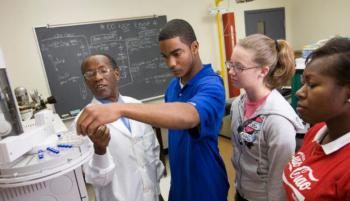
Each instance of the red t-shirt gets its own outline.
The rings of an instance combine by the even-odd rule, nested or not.
[[[256,101],[250,101],[246,95],[246,97],[244,103],[244,120],[250,119],[253,113],[254,115],[254,113],[257,109],[259,107],[265,102],[267,98],[270,93],[260,99]]]
[[[320,140],[325,136],[327,129],[326,125],[324,123],[320,123],[311,128],[307,133],[304,140],[304,143],[298,152],[293,157],[284,170],[283,179],[284,186],[287,193],[288,200],[295,200],[299,201],[303,200],[308,201],[350,201],[350,132],[335,140],[324,145],[319,144]]]

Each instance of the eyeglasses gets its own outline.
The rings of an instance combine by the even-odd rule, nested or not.
[[[99,68],[95,70],[86,71],[83,75],[85,78],[85,79],[90,80],[94,78],[97,74],[97,73],[105,77],[106,76],[110,73],[113,69],[109,67],[103,67]]]
[[[233,69],[236,73],[239,72],[239,73],[245,70],[247,70],[255,68],[259,68],[259,66],[251,67],[244,67],[243,65],[231,62],[232,61],[225,61],[225,66],[227,70],[229,70]]]

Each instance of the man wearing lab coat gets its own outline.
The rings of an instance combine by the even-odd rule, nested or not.
[[[99,127],[96,131],[88,132],[93,134],[88,135],[94,146],[95,153],[90,161],[84,166],[84,170],[87,183],[91,183],[94,189],[97,201],[155,201],[162,200],[160,195],[159,182],[165,168],[159,159],[159,145],[153,130],[151,126],[134,120],[122,117],[116,121]],[[81,66],[81,70],[87,85],[95,97],[90,104],[106,104],[116,102],[121,103],[140,103],[140,101],[130,97],[120,95],[118,88],[118,83],[120,76],[120,71],[114,59],[110,56],[106,54],[94,54],[85,58]]]
[[[92,133],[102,125],[112,122],[122,117],[126,117],[163,128],[168,128],[168,152],[171,175],[171,181],[169,195],[169,201],[226,201],[229,187],[225,166],[218,149],[218,135],[225,108],[225,92],[222,78],[216,74],[210,64],[203,64],[199,54],[199,45],[192,27],[187,21],[180,19],[172,19],[162,28],[158,37],[161,54],[170,70],[175,77],[168,85],[164,99],[166,103],[140,104],[123,104],[115,103],[104,105],[95,105],[84,110],[78,120],[76,129],[78,133]]]

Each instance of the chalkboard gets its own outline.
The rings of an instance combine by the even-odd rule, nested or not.
[[[87,87],[81,74],[80,67],[82,60],[88,55],[94,53],[106,53],[112,56],[116,61],[121,71],[121,79],[119,83],[120,92],[124,95],[130,96],[142,100],[149,99],[162,95],[164,92],[168,83],[173,76],[165,64],[159,49],[158,35],[160,30],[166,23],[166,16],[159,16],[140,19],[102,22],[72,25],[36,27],[35,32],[40,50],[51,93],[57,100],[55,107],[56,112],[62,117],[75,116],[77,112],[91,101],[92,95]]]

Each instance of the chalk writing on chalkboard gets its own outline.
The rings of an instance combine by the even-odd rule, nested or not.
[[[166,24],[166,16],[158,16],[149,18],[102,22],[73,25],[65,25],[54,27],[36,27],[35,31],[50,90],[57,100],[55,107],[57,113],[64,117],[71,116],[75,114],[91,101],[92,95],[85,84],[80,69],[80,64],[87,55],[95,53],[106,53],[112,56],[116,61],[121,71],[121,79],[119,83],[120,92],[124,95],[130,96],[142,100],[146,100],[161,96],[164,92],[168,82],[172,79],[172,74],[166,66],[161,56],[159,48],[158,36],[160,29]]]

